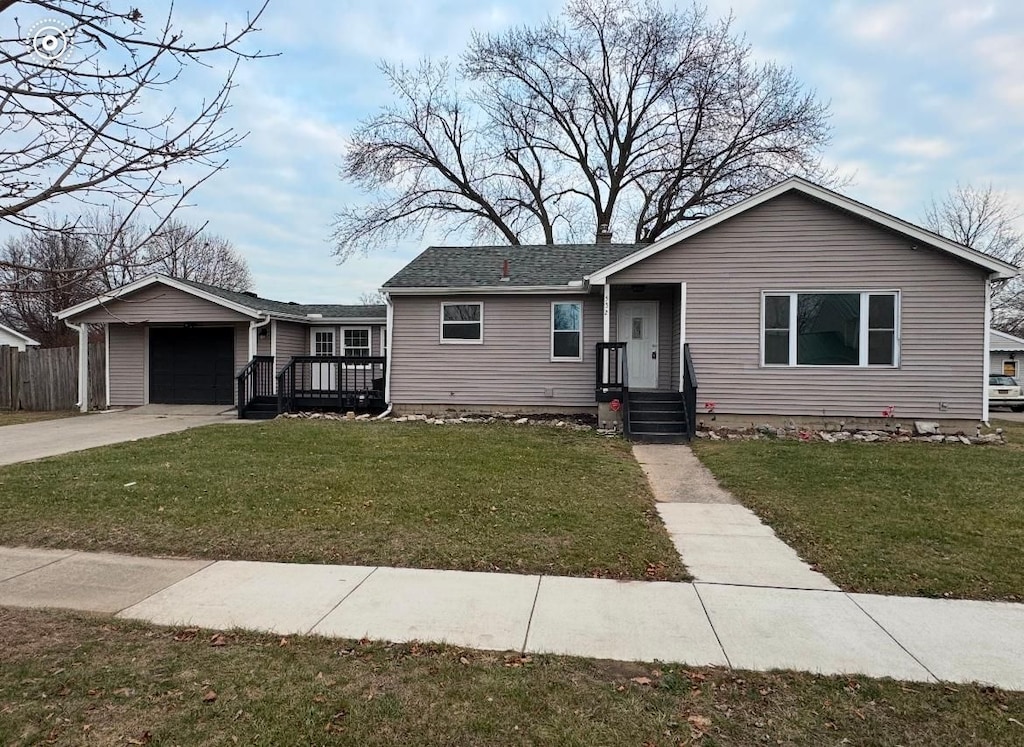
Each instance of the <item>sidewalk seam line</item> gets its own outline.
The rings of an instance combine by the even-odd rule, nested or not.
[[[206,564],[178,580],[159,589],[147,595],[141,599],[118,610],[113,613],[114,617],[131,608],[144,602],[162,592],[192,577],[198,573],[209,568],[217,563],[223,561],[213,560],[209,560]]]
[[[313,635],[312,631],[331,614],[372,576],[379,570],[380,566],[376,566],[347,593],[329,610],[323,615],[311,626],[307,630],[305,635]]]
[[[728,654],[715,627],[705,604],[695,583],[690,583],[696,594],[711,628],[729,669],[734,669]]]
[[[843,592],[846,597],[877,626],[902,650],[926,672],[939,683],[944,682],[944,680],[931,671],[926,665],[906,648],[893,634],[865,609],[847,592]]]
[[[22,572],[14,575],[8,578],[3,579],[0,584],[16,579],[33,572],[41,570],[80,554],[83,552],[79,551],[71,551],[70,554],[63,557],[52,560],[42,565]]]
[[[527,644],[531,630],[533,617],[535,612],[541,583],[544,577],[543,574],[538,574],[538,579],[527,625],[522,646],[520,650],[521,654],[525,655]]]

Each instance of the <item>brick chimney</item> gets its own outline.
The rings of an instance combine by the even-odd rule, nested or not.
[[[610,244],[612,240],[612,233],[608,223],[603,223],[599,225],[596,237],[596,244]]]
[[[510,261],[506,258],[503,263],[502,274],[500,281],[503,282],[510,282]]]

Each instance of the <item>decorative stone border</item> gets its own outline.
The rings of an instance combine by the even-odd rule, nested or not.
[[[885,428],[859,428],[855,426],[827,426],[823,429],[813,429],[806,426],[799,427],[791,422],[781,427],[768,425],[741,427],[726,427],[710,426],[704,421],[700,421],[695,437],[712,441],[729,440],[767,440],[771,439],[836,443],[851,441],[860,442],[906,443],[911,442],[968,445],[1001,445],[1006,443],[1002,428],[997,428],[988,433],[983,433],[980,425],[972,436],[960,431],[949,434],[942,434],[940,424],[918,421],[912,430],[898,424]]]
[[[398,423],[411,422],[421,422],[434,425],[506,422],[519,426],[528,425],[539,425],[583,431],[593,431],[596,425],[596,417],[590,415],[542,414],[533,414],[529,416],[501,412],[489,414],[478,414],[462,416],[435,416],[423,414],[413,414],[387,417],[382,422]],[[326,412],[300,412],[296,413],[284,413],[278,417],[293,419],[330,420],[341,421],[347,420],[358,421],[374,420],[375,416],[365,414]]]

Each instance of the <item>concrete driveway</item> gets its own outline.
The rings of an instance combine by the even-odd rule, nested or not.
[[[150,405],[129,410],[90,414],[84,416],[0,427],[0,465],[29,461],[90,448],[151,437],[216,423],[245,423],[236,419],[234,410],[219,406],[178,406]]]
[[[990,412],[990,420],[1005,420],[1015,422],[1024,422],[1024,412],[1013,412],[1007,409],[997,409],[993,408]]]

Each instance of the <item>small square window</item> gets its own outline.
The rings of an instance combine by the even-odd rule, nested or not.
[[[441,326],[441,341],[455,343],[473,343],[482,342],[482,303],[443,303],[442,307]]]

